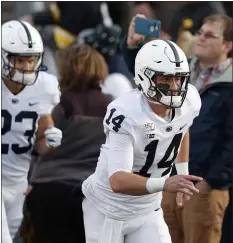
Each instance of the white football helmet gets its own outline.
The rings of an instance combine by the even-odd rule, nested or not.
[[[21,84],[28,85],[32,85],[36,81],[40,67],[42,62],[43,50],[43,43],[40,35],[38,31],[32,26],[28,23],[14,20],[4,23],[2,26],[2,50],[1,54],[2,68],[2,77]],[[9,62],[9,56],[21,56],[25,57],[30,56],[37,56],[37,61],[34,68],[34,72],[28,73],[23,72],[16,69],[14,63]]]
[[[135,62],[135,82],[138,87],[148,101],[156,104],[160,104],[166,107],[172,108],[176,108],[181,107],[187,94],[188,84],[190,73],[189,65],[186,57],[184,53],[181,48],[171,41],[158,40],[154,40],[145,44],[139,51],[136,57]],[[168,84],[163,83],[162,85],[157,83],[156,78],[157,75],[163,75],[170,76],[181,77],[181,82],[180,86],[178,90],[172,90]],[[174,91],[175,91],[176,95],[173,95]]]

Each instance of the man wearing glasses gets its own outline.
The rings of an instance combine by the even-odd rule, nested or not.
[[[196,33],[194,49],[195,56],[190,61],[190,65],[191,75],[190,82],[198,88],[201,97],[202,105],[199,117],[196,118],[190,130],[190,144],[189,173],[195,175],[203,177],[204,180],[195,184],[200,193],[188,201],[179,195],[178,196],[164,191],[162,205],[165,220],[169,228],[173,243],[219,243],[221,238],[221,231],[224,214],[229,203],[229,191],[232,187],[233,139],[233,118],[232,63],[232,18],[224,15],[212,15],[205,18],[200,30]],[[131,72],[134,67],[134,60],[137,50],[145,39],[145,36],[137,35],[134,30],[134,18],[129,29],[127,41],[122,46],[125,60]],[[230,231],[228,237],[230,239]]]
[[[203,176],[204,180],[194,186],[200,190],[200,193],[181,207],[176,208],[174,196],[170,194],[165,194],[163,205],[165,215],[165,219],[169,227],[174,243],[219,243],[221,238],[221,229],[225,210],[229,202],[229,189],[232,185],[233,142],[233,119],[232,115],[233,111],[232,106],[233,99],[232,82],[232,18],[224,15],[212,15],[205,18],[201,27],[196,33],[193,51],[195,55],[190,62],[191,77],[190,81],[199,91],[202,101],[202,108],[200,112],[200,116],[195,120],[190,130],[190,149],[189,172],[195,175]]]

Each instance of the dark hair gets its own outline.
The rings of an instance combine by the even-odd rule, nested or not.
[[[104,80],[108,74],[108,68],[103,56],[93,48],[87,45],[73,45],[69,47],[58,51],[56,55],[58,71],[60,76],[60,86],[61,92],[68,90],[75,90],[83,92],[95,87],[98,87],[100,82]]]
[[[232,32],[233,32],[232,27],[232,18],[226,15],[220,14],[215,14],[205,17],[203,23],[210,22],[221,22],[223,25],[223,37],[225,41],[233,42],[231,41],[233,41]],[[228,53],[228,57],[231,57],[232,55],[232,50]]]

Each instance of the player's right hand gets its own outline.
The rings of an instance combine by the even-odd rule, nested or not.
[[[140,34],[137,34],[135,31],[135,21],[136,17],[142,18],[146,18],[145,15],[139,14],[138,14],[132,18],[128,31],[127,46],[130,49],[136,48],[140,46],[143,42],[145,40],[145,36]]]
[[[175,193],[180,192],[190,196],[194,195],[193,194],[193,193],[197,193],[200,191],[194,186],[193,181],[201,181],[204,179],[202,178],[197,176],[189,175],[174,175],[176,176],[172,176],[166,179],[164,186],[164,191]]]

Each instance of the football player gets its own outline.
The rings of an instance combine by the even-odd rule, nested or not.
[[[104,121],[104,127],[106,135],[106,141],[101,150],[95,173],[84,181],[82,188],[85,198],[83,204],[86,243],[155,243],[171,243],[169,232],[164,220],[161,208],[162,191],[180,193],[180,202],[184,194],[188,198],[198,191],[194,186],[192,181],[199,181],[203,178],[188,175],[188,130],[196,116],[198,116],[201,105],[200,97],[195,87],[189,84],[190,70],[185,54],[176,44],[170,41],[154,40],[145,44],[139,51],[135,60],[135,81],[138,88],[122,95],[109,105]],[[178,175],[169,177],[173,164],[176,159]]]
[[[2,107],[1,111],[2,121],[2,144],[1,146],[2,158],[2,229],[3,243],[10,243],[14,237],[22,220],[22,211],[24,199],[24,194],[27,188],[27,176],[29,169],[32,149],[35,148],[38,153],[43,154],[48,152],[60,145],[62,137],[62,132],[53,126],[53,121],[50,114],[52,109],[59,101],[60,93],[58,87],[58,82],[55,77],[44,72],[40,73],[43,53],[43,43],[40,35],[36,29],[26,22],[14,21],[10,21],[2,24],[2,47],[1,60],[2,64],[1,68],[2,84]]]

